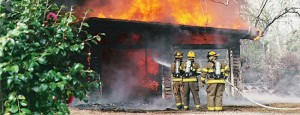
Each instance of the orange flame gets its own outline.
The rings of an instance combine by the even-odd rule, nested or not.
[[[152,80],[148,81],[142,86],[149,89],[150,89],[154,91],[158,91],[158,86],[159,86],[158,82],[154,81],[150,81]]]
[[[224,28],[245,29],[249,26],[240,18],[239,13],[241,3],[230,2],[227,6],[210,1],[202,0],[86,0],[85,4],[79,7],[78,9],[91,9],[95,12],[89,14],[90,17],[109,18],[117,19],[134,20],[139,21],[154,22],[158,22],[178,24],[198,26],[206,26]]]
[[[201,12],[202,8],[199,1],[198,4],[196,1],[192,2],[190,1],[192,0],[168,0],[168,1],[171,6],[172,11],[171,14],[175,19],[177,23],[187,25],[196,25],[201,26],[205,25],[209,22],[211,21],[212,16],[208,14],[207,15],[202,13]]]
[[[107,11],[114,5],[103,7],[105,8],[99,8],[101,9],[96,8],[97,13],[92,14],[92,16],[96,15],[96,17],[102,18],[106,18],[125,19],[142,21],[150,21],[159,20],[157,16],[158,15],[161,13],[162,13],[162,7],[159,1],[161,0],[134,0],[133,2],[132,0],[129,6],[130,7],[120,7],[119,9],[112,11]],[[98,12],[99,11],[101,12]]]

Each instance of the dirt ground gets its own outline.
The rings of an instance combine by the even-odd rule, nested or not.
[[[199,111],[194,110],[192,109],[187,111],[172,109],[166,108],[168,109],[162,110],[150,110],[130,109],[126,109],[128,110],[122,109],[113,109],[115,108],[102,110],[96,109],[80,109],[77,107],[70,107],[71,115],[92,115],[96,114],[107,115],[121,115],[119,114],[134,115],[140,114],[147,115],[165,114],[169,115],[174,114],[183,115],[204,114],[215,115],[219,114],[230,115],[238,114],[239,115],[280,115],[284,114],[299,115],[300,113],[300,109],[294,110],[277,110],[269,109],[257,106],[224,106],[224,110],[222,111],[215,112],[211,111],[207,111],[205,107]],[[278,103],[276,104],[269,104],[268,106],[276,107],[281,108],[300,108],[300,103]]]

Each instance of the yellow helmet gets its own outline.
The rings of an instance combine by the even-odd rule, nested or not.
[[[177,58],[182,58],[183,56],[183,54],[181,52],[177,51],[175,51],[174,57]]]
[[[187,55],[188,58],[195,58],[196,56],[194,52],[193,51],[189,51]]]
[[[217,52],[211,51],[209,52],[208,53],[208,57],[213,56],[219,56],[219,54],[215,53]]]

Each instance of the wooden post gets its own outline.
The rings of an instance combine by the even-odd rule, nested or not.
[[[162,66],[162,97],[166,99],[168,99],[173,98],[172,83],[172,79],[171,75],[170,68]],[[171,53],[173,52],[173,48],[169,49],[171,50],[160,51],[160,54],[164,54],[161,52],[171,52],[169,56],[162,56],[162,59],[165,60],[169,60],[171,59],[170,55],[174,55]]]
[[[231,68],[231,83],[241,91],[243,90],[242,83],[241,69],[240,52],[240,47],[234,47],[236,48],[232,48],[230,52],[230,58],[231,56],[230,62],[231,60],[230,64]],[[232,87],[231,91],[233,92],[231,92],[233,96],[238,96],[238,94]]]

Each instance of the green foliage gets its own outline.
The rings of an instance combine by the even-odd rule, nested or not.
[[[0,8],[0,77],[3,96],[1,102],[4,102],[4,113],[9,114],[70,114],[66,104],[66,99],[73,96],[82,100],[87,100],[86,94],[87,94],[89,87],[94,86],[96,82],[86,82],[87,76],[92,77],[93,75],[91,70],[84,70],[87,68],[82,64],[74,61],[73,57],[78,57],[90,41],[95,41],[90,35],[88,36],[92,38],[83,39],[79,37],[80,35],[82,26],[89,26],[85,23],[81,23],[79,28],[72,23],[76,21],[76,18],[72,12],[60,13],[63,11],[63,7],[59,7],[47,0],[0,0],[1,5]],[[51,18],[47,18],[47,16],[51,11],[58,15],[57,20],[52,16]],[[53,99],[54,97],[58,100]]]

